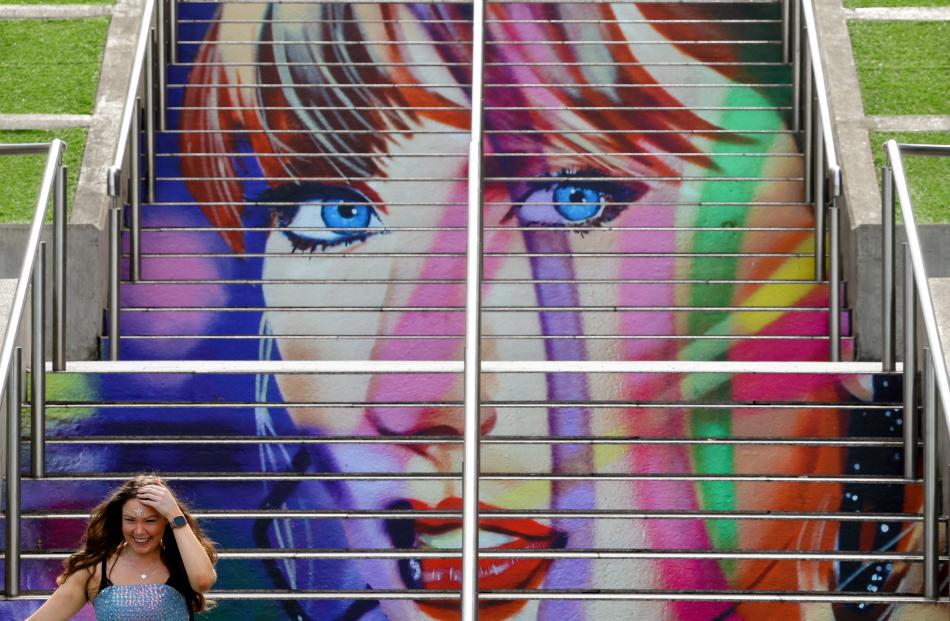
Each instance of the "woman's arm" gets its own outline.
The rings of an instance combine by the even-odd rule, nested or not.
[[[190,526],[186,523],[183,527],[172,529],[174,534],[191,587],[199,593],[206,593],[214,584],[217,576],[210,558]],[[147,485],[142,487],[138,494],[138,499],[144,504],[152,507],[167,520],[171,522],[174,518],[183,514],[170,490],[158,485]]]
[[[78,613],[87,600],[86,588],[90,574],[88,569],[80,569],[69,576],[64,583],[57,588],[50,597],[35,613],[28,617],[27,621],[66,621]]]

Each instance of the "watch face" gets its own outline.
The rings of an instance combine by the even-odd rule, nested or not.
[[[179,515],[172,520],[172,524],[173,528],[180,528],[186,525],[186,520],[183,515]]]

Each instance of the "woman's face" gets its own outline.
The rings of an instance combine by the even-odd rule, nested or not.
[[[275,211],[273,221],[286,229],[269,235],[264,271],[265,319],[284,360],[463,360],[467,134],[456,132],[441,134],[416,133],[392,145],[378,180],[350,186],[312,184],[298,187],[297,206]],[[673,305],[677,292],[672,285],[613,281],[673,278],[678,270],[675,260],[639,258],[636,253],[672,251],[685,240],[670,231],[614,229],[674,226],[677,209],[643,206],[682,203],[684,188],[647,179],[655,174],[635,160],[597,158],[553,153],[533,157],[529,181],[485,181],[483,360],[603,360],[661,358],[671,354],[643,340],[544,338],[675,333],[678,318],[672,314],[575,313],[543,308]],[[300,430],[328,436],[359,436],[374,443],[328,445],[337,471],[348,473],[460,474],[462,446],[461,376],[447,375],[364,375],[280,376],[276,379],[286,402],[355,402],[365,407],[291,407],[290,415]],[[686,548],[709,543],[702,527],[635,529],[623,520],[487,519],[480,532],[482,546],[497,548],[639,548],[664,535]],[[615,509],[669,505],[666,498],[687,508],[696,502],[691,485],[554,484],[548,481],[482,481],[479,500],[486,510]],[[481,411],[485,439],[558,435],[659,435],[686,424],[686,414],[610,409],[488,406]],[[658,458],[687,469],[688,454],[678,449],[640,448],[635,455],[624,448],[485,443],[481,449],[483,473],[575,473],[647,471]],[[659,377],[636,386],[602,377],[505,375],[484,378],[483,401],[593,401],[627,399],[632,391],[659,399],[676,396],[678,387]],[[435,481],[348,481],[337,491],[341,508],[364,510],[404,508],[459,510],[462,496],[458,477]],[[381,521],[352,519],[343,523],[353,548],[460,549],[462,524],[456,520]],[[459,560],[361,560],[365,580],[375,589],[459,589]],[[545,560],[481,560],[483,588],[516,589],[559,583]],[[573,564],[569,573],[585,572],[599,587],[657,588],[651,572],[619,572],[605,566]],[[385,601],[391,618],[418,618],[417,607],[434,618],[453,618],[452,607],[416,602]],[[482,619],[537,618],[540,604],[482,603]],[[431,444],[398,444],[399,439],[437,438]],[[292,338],[303,333],[357,338]],[[451,127],[430,123],[424,129],[451,132]],[[627,253],[631,256],[584,257],[596,253]],[[300,312],[290,309],[307,306],[328,310]],[[498,311],[498,307],[525,307],[527,311]]]
[[[160,549],[163,534],[167,521],[152,508],[143,504],[138,500],[133,498],[126,501],[123,505],[121,514],[123,539],[130,550],[140,555],[148,555]]]
[[[482,358],[486,360],[624,360],[677,359],[679,344],[640,336],[685,334],[689,317],[668,311],[616,312],[615,307],[668,307],[683,303],[690,291],[669,281],[690,276],[696,266],[671,254],[693,250],[692,234],[671,229],[690,225],[697,212],[689,205],[744,191],[745,200],[799,200],[797,184],[733,182],[732,190],[699,180],[676,184],[656,177],[726,175],[733,160],[722,159],[716,172],[657,151],[646,157],[598,154],[541,140],[520,149],[489,139],[485,148]],[[283,360],[463,360],[468,132],[428,119],[400,134],[374,160],[380,168],[369,180],[351,184],[311,181],[280,191],[280,199],[295,206],[275,209],[264,264],[265,320]],[[339,402],[346,407],[290,407],[289,414],[302,433],[365,438],[369,442],[326,445],[339,472],[447,475],[444,479],[346,481],[334,491],[339,508],[359,510],[426,509],[458,512],[461,500],[463,378],[456,374],[277,376],[285,402]],[[692,412],[574,406],[544,407],[546,403],[679,398],[682,390],[676,377],[628,378],[554,374],[486,376],[483,381],[481,472],[495,474],[569,474],[651,472],[691,472],[690,449],[660,445],[640,447],[499,443],[497,439],[560,436],[671,436],[687,434]],[[601,548],[711,548],[710,535],[702,523],[601,519],[503,519],[483,516],[479,535],[482,547],[508,549]],[[480,582],[485,589],[560,588],[727,588],[722,572],[714,561],[683,561],[670,577],[659,563],[650,568],[584,561],[481,559]],[[483,510],[548,510],[698,509],[698,492],[690,482],[628,483],[490,479],[480,482],[479,499]],[[384,520],[348,519],[343,524],[353,549],[460,550],[461,521],[448,519]],[[460,589],[459,559],[359,560],[364,580],[374,589]],[[480,616],[485,620],[576,617],[569,602],[481,602]],[[391,619],[458,618],[457,603],[382,600]],[[778,178],[797,176],[798,159],[765,159],[755,175]],[[795,151],[792,142],[778,135],[750,148],[778,152]],[[644,604],[638,610],[648,618],[668,618],[666,604]],[[722,89],[703,102],[712,109],[737,93]],[[619,151],[634,154],[649,149],[633,139]],[[716,152],[715,140],[696,139],[698,151]],[[563,129],[592,130],[566,114]],[[762,421],[751,415],[743,424],[761,432]],[[717,604],[706,606],[714,617],[726,610]],[[486,106],[501,92],[488,89]],[[534,407],[515,406],[510,401],[534,402]],[[576,307],[600,307],[597,311],[574,312]],[[782,127],[777,115],[766,122]],[[762,240],[743,239],[749,248]]]

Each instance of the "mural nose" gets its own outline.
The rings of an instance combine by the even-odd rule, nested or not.
[[[369,408],[367,417],[378,433],[383,436],[405,436],[462,437],[464,433],[464,412],[462,406],[453,405],[439,407],[435,406],[421,407],[399,407],[387,406]],[[481,414],[480,431],[483,436],[488,434],[495,428],[498,418],[496,408],[482,408]]]

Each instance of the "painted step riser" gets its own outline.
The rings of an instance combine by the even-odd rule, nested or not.
[[[378,403],[462,403],[461,374],[382,374],[373,376],[364,374],[293,374],[261,375],[236,372],[215,374],[162,373],[47,373],[47,400],[54,402],[91,403],[104,402],[154,403],[171,402],[223,403],[267,401],[273,403],[289,402]],[[736,375],[725,373],[653,373],[551,374],[552,386],[559,376],[579,383],[570,391],[548,395],[548,381],[541,375],[532,373],[500,375],[487,374],[481,399],[486,402],[543,403],[550,401],[638,401],[646,403],[704,402],[717,404],[789,402],[807,404],[841,400],[849,402],[900,402],[901,378],[894,375],[746,373]],[[187,424],[188,420],[180,419],[168,423]],[[278,387],[290,393],[280,397]],[[263,378],[269,378],[266,387],[259,383]],[[85,418],[78,418],[76,424],[85,423]]]
[[[746,156],[742,152],[718,154],[714,151],[708,154],[721,170],[695,171],[691,175],[707,176],[716,179],[730,176],[725,170],[736,169],[753,172],[742,172],[739,176],[770,176],[774,174],[760,171],[785,171],[785,176],[791,176],[800,169],[802,157],[794,151],[794,146],[789,144],[787,150],[777,153],[757,152],[750,147]],[[406,170],[423,171],[434,163],[448,159],[456,159],[463,174],[468,155],[465,140],[448,139],[442,148],[417,151],[399,155],[399,161]],[[160,132],[156,132],[156,177],[181,177],[181,160],[187,153],[183,134],[176,131]],[[744,128],[768,127],[777,114],[788,114],[784,111],[740,110],[733,113],[742,115]],[[226,159],[233,156],[235,163],[242,162],[249,166],[255,165],[255,158],[235,148],[234,152],[214,155],[200,154],[192,156],[193,160]],[[507,153],[514,154],[516,159],[528,157],[525,150],[511,149],[507,151],[495,151],[485,156],[485,162],[496,162]],[[304,155],[295,156],[296,161],[306,163],[305,167],[317,167],[327,161],[327,155]],[[661,153],[646,155],[652,161],[660,161],[679,168],[682,157]],[[173,106],[180,97],[173,89],[169,95],[169,108],[166,112],[174,122],[183,111]],[[650,175],[638,174],[647,181]]]
[[[215,587],[222,590],[276,587],[270,577],[276,566],[293,573],[297,580],[296,589],[304,590],[333,588],[332,578],[344,573],[352,560],[317,559],[292,559],[280,561],[242,560],[221,559],[217,565],[218,579]],[[601,578],[589,584],[589,588],[616,588],[614,575],[618,572],[628,576],[641,576],[639,580],[630,577],[627,588],[647,588],[651,582],[644,577],[658,571],[665,573],[674,571],[677,565],[685,564],[683,560],[667,559],[601,559],[596,561],[564,559],[556,561],[563,570],[575,572],[583,568],[594,569]],[[818,572],[831,563],[831,559],[804,561],[795,559],[773,561],[776,573],[795,573],[800,570]],[[47,573],[60,569],[55,561],[25,561],[23,569],[30,585],[32,574]],[[763,560],[734,560],[736,571],[752,573],[763,565]],[[399,592],[409,588],[421,588],[419,584],[401,582],[391,585],[390,590]],[[907,542],[913,536],[920,536],[920,526],[901,538]],[[835,586],[826,584],[816,592],[837,592]],[[486,580],[482,582],[486,592],[500,588]],[[388,559],[379,564],[397,566],[398,560]],[[693,562],[699,567],[714,564],[709,560]],[[909,587],[896,590],[896,593],[915,594]],[[720,589],[707,588],[702,590],[715,592],[727,590],[724,584]],[[921,562],[917,561],[911,565],[920,571]],[[763,588],[757,590],[768,592],[775,589]],[[297,533],[297,537],[306,537],[307,533]],[[908,571],[911,567],[903,567],[901,573]],[[462,565],[457,559],[454,564]]]
[[[717,201],[734,202],[744,201],[767,183],[774,192],[790,201],[802,201],[803,182],[799,177],[761,177],[745,178],[715,177],[706,180],[690,179],[679,182],[677,186],[684,195],[700,195],[711,190],[710,185],[717,186],[713,189]],[[371,183],[376,191],[382,194],[397,194],[412,190],[426,193],[438,191],[441,186],[465,183],[465,165],[459,167],[460,176],[408,176],[397,178],[363,177],[351,179],[357,183]],[[201,191],[212,192],[212,187],[228,180],[223,178],[178,178],[156,177],[155,188],[157,201],[187,200],[184,184],[188,183],[193,191]],[[336,178],[308,175],[300,177],[269,177],[268,181],[275,184],[301,182],[327,183],[336,182]],[[245,181],[264,182],[263,178],[245,178]],[[252,195],[246,198],[254,201],[258,196]],[[490,184],[494,181],[486,177],[485,183]],[[645,182],[649,182],[651,177],[643,177]]]
[[[411,330],[387,329],[392,334],[446,334],[455,336],[462,334],[464,311],[391,311],[383,313],[372,311],[268,311],[266,319],[270,325],[279,320],[279,328],[263,326],[260,311],[153,311],[123,312],[120,317],[121,335],[258,336],[267,328],[269,334],[337,336],[342,335],[364,336],[375,331],[380,322],[403,317],[419,322],[420,328]],[[767,336],[828,336],[828,311],[820,310],[773,311],[751,310],[702,312],[686,309],[678,311],[584,311],[586,330],[552,327],[544,331],[553,336],[575,336],[579,334],[602,336],[629,334],[637,336],[659,336],[709,335],[734,336],[754,335]],[[511,312],[483,310],[484,332],[490,334],[538,334],[537,311]],[[544,317],[574,319],[578,313],[570,311],[546,311]],[[850,335],[849,313],[841,312],[842,335]],[[368,351],[359,357],[355,354],[349,358],[369,357]],[[641,359],[630,350],[631,360]],[[516,326],[533,326],[519,331]]]
[[[791,113],[786,109],[760,109],[737,106],[712,106],[707,102],[689,106],[698,114],[725,114],[741,117],[741,121],[717,124],[720,129],[741,132],[752,130],[767,130],[775,128],[777,118],[782,119]],[[485,93],[485,114],[491,114],[504,111],[507,119],[517,127],[526,128],[533,127],[538,114],[552,114],[558,112],[559,104],[544,106],[538,104],[521,106],[524,110],[510,110],[507,101],[511,88],[488,88]],[[706,90],[719,84],[708,79],[717,77],[704,67],[679,67],[677,77],[695,90]],[[312,103],[299,104],[295,107],[288,105],[280,106],[276,110],[285,110],[332,113],[350,110],[351,106]],[[766,88],[789,84],[788,70],[783,67],[770,76],[763,76],[760,82],[753,82],[752,86],[762,86]],[[626,106],[615,103],[614,111],[624,114],[651,112],[650,108],[661,108],[653,111],[662,113],[673,106]],[[175,105],[180,103],[172,100],[167,111],[181,115],[196,114],[201,108],[193,106]],[[470,109],[467,105],[450,104],[438,106],[428,106],[456,113],[468,113]],[[427,106],[407,106],[398,106],[408,113],[425,111]],[[555,92],[560,89],[550,88],[528,89],[538,94]],[[235,64],[227,68],[233,70],[246,65]],[[234,106],[222,106],[224,112]],[[321,89],[317,87],[312,90],[318,94]],[[340,88],[336,86],[328,86],[331,90]],[[404,68],[408,69],[413,66],[407,63]]]
[[[160,471],[167,476],[197,472],[225,474],[240,472],[261,459],[261,446],[220,443],[207,446],[129,446],[125,448],[89,444],[79,445],[50,445],[47,449],[47,476],[81,476],[98,474],[97,464],[108,463],[111,470],[121,472]],[[800,474],[797,470],[789,471],[788,464],[832,462],[848,454],[850,449],[829,446],[821,447],[757,446],[717,447],[713,450],[731,454],[732,475],[757,475],[794,476]],[[481,474],[486,477],[511,471],[510,464],[518,463],[518,473],[543,475],[550,470],[550,454],[554,449],[547,445],[504,445],[484,444],[481,448]],[[864,463],[859,474],[866,476],[896,476],[895,465],[900,465],[901,448],[892,447],[865,447],[859,451],[877,458]],[[678,447],[674,445],[627,446],[620,449],[632,455],[645,455],[678,449],[699,458],[711,449],[700,447]],[[340,454],[365,450],[409,454],[412,449],[405,445],[353,444],[336,446],[333,451]],[[354,475],[398,474],[426,476],[430,471],[404,471],[396,464],[384,470],[351,468],[341,473],[328,473],[342,479]],[[594,470],[564,471],[557,474],[580,475],[651,475],[643,470],[622,469],[611,463],[609,468]],[[312,444],[309,449],[291,442],[264,450],[286,450],[292,453],[308,449],[312,455],[329,454],[328,450]],[[820,473],[824,476],[854,475],[842,460],[835,466],[830,466]],[[459,445],[438,445],[447,452],[460,452]],[[461,428],[462,416],[455,415],[447,423]],[[436,486],[430,482],[416,482],[413,487]],[[490,481],[482,482],[486,489],[499,485]],[[382,483],[365,482],[358,485],[377,486]],[[688,474],[688,472],[660,472],[659,474]]]
[[[739,227],[746,226],[773,227],[793,227],[814,228],[813,206],[805,204],[790,204],[786,201],[779,203],[746,204],[692,204],[672,205],[665,202],[639,206],[631,206],[628,211],[632,213],[640,226],[675,226]],[[175,204],[148,204],[142,211],[143,226],[209,226],[208,220],[202,215],[202,208],[193,202],[183,201]],[[510,203],[486,205],[486,215],[497,214],[500,219],[511,207]],[[258,219],[264,222],[255,226],[267,226],[269,206],[250,204],[244,205],[249,211],[262,210],[263,214]],[[431,208],[434,214],[441,213],[446,207],[436,206]],[[458,203],[464,209],[465,203]]]
[[[613,231],[606,229],[596,229],[585,233],[586,238],[607,252],[625,252],[666,254],[671,252],[700,254],[720,252],[747,253],[814,253],[814,230],[774,231],[671,231],[667,230]],[[221,231],[156,231],[144,230],[141,236],[141,252],[153,254],[172,253],[219,253],[227,251]],[[386,232],[387,240],[420,250],[431,247],[434,253],[446,248],[457,248],[461,251],[465,249],[467,232],[463,229],[434,232],[391,229]],[[523,238],[531,233],[521,230],[485,230],[486,254],[527,252]],[[143,208],[144,226],[163,226],[163,222],[153,216],[151,205]],[[281,231],[269,232],[247,231],[246,236],[266,237],[284,235]],[[332,234],[330,230],[298,231],[320,237]],[[128,253],[130,233],[123,233],[123,250]],[[421,221],[417,226],[427,226]]]
[[[635,483],[597,482],[602,501],[597,510],[622,512],[631,510],[678,511],[684,502],[695,503],[694,493],[702,487],[735,494],[730,500],[720,499],[704,510],[763,511],[763,500],[772,502],[783,511],[817,513],[855,511],[894,513],[915,512],[902,505],[904,492],[915,494],[921,491],[920,484],[908,484],[895,477],[893,483],[867,484],[848,486],[806,482],[786,483],[764,482],[746,482],[739,484],[666,482]],[[209,480],[203,481],[185,481],[168,474],[165,478],[179,496],[192,507],[207,511],[219,510],[252,511],[272,508],[265,505],[283,492],[296,494],[284,509],[300,511],[391,511],[392,507],[375,505],[388,497],[395,503],[399,494],[407,492],[405,482],[328,483],[314,480],[305,483],[251,480],[242,482]],[[115,488],[122,475],[118,473],[113,481],[78,480],[66,482],[23,480],[23,511],[87,511]],[[666,494],[655,502],[633,505],[622,498],[634,489],[643,489],[653,485],[676,495]],[[455,487],[444,483],[414,483],[411,489],[420,497],[441,498]],[[334,487],[365,495],[362,501],[334,501],[329,495]],[[871,496],[856,505],[842,492],[863,489]],[[80,486],[103,492],[94,501],[76,493]],[[482,481],[487,499],[495,496],[501,490],[498,484]],[[558,511],[589,510],[591,506],[578,506],[580,500],[558,507]],[[794,494],[798,497],[781,502],[782,493]],[[889,500],[886,494],[892,494],[896,497]],[[702,510],[693,504],[693,510]],[[873,498],[878,500],[875,508]]]
[[[723,24],[724,27],[730,27],[737,32],[752,33],[775,33],[781,16],[781,9],[778,2],[745,2],[740,0],[735,2],[717,2],[717,10],[714,15],[705,16],[705,20],[716,24],[720,20],[765,20],[765,23],[753,23]],[[198,22],[194,26],[218,19],[217,12],[220,7],[241,6],[237,3],[224,1],[216,2],[203,2],[181,1],[179,5],[178,14],[181,32],[183,36],[186,28],[193,22]],[[675,2],[650,2],[660,6],[677,6]]]
[[[550,600],[543,604],[545,608],[562,605],[566,607],[590,610],[596,606],[596,618],[623,619],[643,618],[666,606],[678,608],[687,607],[713,619],[735,608],[760,610],[767,606],[768,613],[783,615],[777,618],[797,618],[815,609],[843,611],[844,615],[854,610],[858,614],[886,615],[896,607],[913,610],[915,606],[933,607],[918,595],[908,594],[903,602],[897,597],[897,603],[883,602],[866,602],[860,595],[866,582],[861,582],[846,602],[833,604],[823,603],[800,604],[796,603],[762,603],[762,595],[750,595],[738,602],[728,595],[723,597],[724,603],[686,602],[674,591],[664,591],[632,596],[627,601],[610,601],[594,603],[576,599]],[[395,606],[405,607],[405,603],[380,603],[379,599],[340,600],[322,597],[318,601],[275,594],[272,599],[261,600],[248,598],[219,601],[214,610],[201,615],[209,621],[225,621],[233,619],[338,619],[359,618],[368,610],[371,615],[382,607]],[[41,602],[17,601],[2,604],[18,619],[27,617]],[[422,609],[410,608],[410,619],[424,619]],[[75,621],[93,621],[93,616],[80,616]],[[531,610],[540,605],[533,601],[524,606]],[[484,616],[488,616],[494,606],[486,605]],[[840,600],[840,596],[829,594],[828,599]],[[448,614],[445,610],[446,606],[439,606],[440,614]],[[277,588],[286,590],[287,584],[283,581]],[[868,579],[867,586],[879,586]]]
[[[619,278],[659,280],[678,279],[766,279],[771,278],[804,280],[814,278],[814,259],[810,257],[667,257],[623,257],[621,271],[616,264],[611,266]],[[394,269],[409,278],[423,277],[434,279],[460,278],[465,274],[464,254],[446,257],[420,257],[416,256],[374,257],[370,255],[343,255],[328,253],[313,255],[297,254],[283,256],[282,263],[292,273],[282,277],[308,277],[308,272],[315,267],[310,263],[318,260],[321,271],[331,278],[378,278]],[[259,256],[244,257],[240,255],[175,257],[149,255],[142,260],[142,278],[149,280],[172,280],[187,274],[192,278],[212,279],[260,279],[263,269]],[[611,258],[573,256],[570,261],[576,273],[603,274],[610,264]],[[484,268],[485,274],[496,274],[512,262],[513,258],[485,256]],[[129,279],[128,261],[123,259],[120,268],[120,279]],[[524,269],[530,269],[528,258],[522,258]]]
[[[323,353],[321,359],[351,359],[342,348],[366,349],[389,341],[409,352],[434,345],[460,352],[464,344],[464,337],[431,339],[387,339],[376,336],[363,338],[343,339],[332,336],[325,339],[298,338],[282,340],[278,338],[215,339],[211,338],[156,338],[139,339],[124,337],[120,345],[120,360],[160,359],[257,360],[263,348],[275,346],[279,352],[282,346]],[[691,341],[687,338],[674,340],[659,338],[649,340],[618,337],[605,337],[597,340],[588,340],[574,359],[580,360],[588,358],[623,360],[625,348],[636,347],[659,359],[674,357],[680,360],[708,360],[717,357],[734,360],[791,361],[828,360],[830,355],[828,340],[822,337],[744,340],[732,337]],[[543,339],[519,338],[521,349],[506,356],[506,360],[534,360],[547,343],[564,342],[566,339]],[[853,360],[854,338],[846,337],[840,342],[842,360]],[[506,336],[494,338],[487,334],[482,344],[487,348],[497,348],[510,339]],[[109,355],[109,337],[101,337],[101,351],[104,359]]]
[[[122,308],[139,308],[188,307],[198,309],[222,305],[224,299],[231,308],[262,306],[262,298],[286,300],[299,299],[299,308],[351,305],[355,308],[387,304],[389,300],[407,300],[409,305],[425,307],[464,306],[466,286],[464,282],[453,284],[400,283],[370,284],[356,282],[352,284],[321,284],[310,282],[243,285],[209,283],[200,285],[150,283],[146,284],[124,283],[120,288],[120,303]],[[582,283],[561,285],[561,289],[573,291],[578,298],[594,306],[600,306],[612,303],[643,307],[698,306],[775,307],[827,307],[829,293],[827,284],[803,285],[782,284],[738,286],[722,285],[647,283],[602,285]],[[538,303],[535,292],[546,285],[529,282],[515,284],[495,283],[482,285],[483,307],[489,309],[493,306],[525,306]],[[410,300],[420,300],[415,305]]]
[[[37,518],[27,516],[23,523],[22,540],[24,550],[31,551],[68,552],[84,533],[88,515],[81,518]],[[214,540],[220,543],[227,540],[228,550],[251,550],[260,546],[261,542],[255,538],[254,529],[271,518],[224,518],[202,517],[198,514],[203,530]],[[737,519],[738,524],[755,528],[784,528],[796,530],[830,523],[834,529],[853,524],[854,520],[833,518],[815,519],[822,513],[817,511],[812,519]],[[289,515],[281,520],[294,534],[302,534],[309,530],[324,528],[335,524],[337,520],[331,517],[317,518],[290,517]],[[643,531],[649,530],[649,525],[656,521],[637,518],[612,518],[627,528]],[[874,519],[885,524],[903,523],[907,530],[904,536],[919,537],[913,522],[905,519],[898,513],[891,519]],[[370,524],[385,528],[385,519],[351,517],[346,519],[353,523]],[[698,518],[691,517],[663,519],[664,524],[681,527]],[[769,548],[757,548],[758,542],[753,541],[745,544],[745,550],[771,551]],[[27,564],[43,565],[57,561],[24,558]],[[822,543],[815,551],[834,552],[835,546]],[[232,566],[245,562],[260,562],[262,561],[230,559],[226,562]],[[661,543],[652,549],[665,549]],[[915,486],[907,486],[906,491],[915,490]],[[271,549],[262,549],[261,554],[267,554]],[[394,521],[408,521],[394,518]]]
[[[366,300],[388,291],[400,300],[415,291],[430,299],[434,296],[453,301],[465,292],[464,274],[459,282],[449,283],[431,282],[426,279],[406,283],[395,280],[383,283],[333,282],[326,284],[316,281],[277,281],[242,283],[209,280],[205,282],[169,283],[154,282],[140,283],[127,281],[120,284],[120,302],[123,307],[141,306],[150,301],[155,301],[155,305],[181,305],[182,301],[205,298],[220,299],[222,289],[227,291],[231,299],[260,301],[261,287],[280,293],[299,291],[303,288],[320,296],[345,294],[351,287],[366,292]],[[605,284],[578,279],[579,283],[567,283],[582,296],[606,300],[617,294],[617,288],[631,289],[648,300],[668,295],[672,292],[688,292],[695,300],[728,300],[741,304],[755,294],[773,291],[784,295],[768,306],[800,304],[804,306],[827,305],[828,284],[824,282],[816,283],[787,283],[780,281],[770,283],[737,281],[728,283],[624,282]],[[483,285],[484,294],[512,300],[523,299],[525,295],[533,296],[534,288],[540,285],[526,278],[519,282],[505,282],[500,278]],[[188,280],[191,275],[185,274],[181,277]],[[178,297],[177,303],[172,304],[172,299]]]
[[[709,79],[715,76],[705,65],[694,59],[683,58],[676,61],[683,64],[676,66],[677,77],[681,77],[684,84],[722,84]],[[756,73],[748,83],[768,85],[781,84],[791,84],[791,71],[789,65],[777,64],[769,66],[760,66],[749,62],[748,67],[756,67]],[[747,46],[751,54],[762,54],[761,58],[756,57],[756,62],[761,63],[766,62],[781,63],[781,58],[775,58],[775,43],[749,42],[741,45]],[[202,43],[192,40],[178,42],[178,52],[184,58],[195,58]],[[312,41],[297,41],[281,46],[289,53],[300,52],[307,49],[318,49],[321,43]],[[223,41],[219,40],[219,45],[235,49],[248,49],[247,39]],[[189,70],[195,65],[180,62],[169,70],[175,78],[177,73]],[[404,49],[419,51],[428,47],[438,49],[439,45],[426,43],[419,45],[405,44]],[[565,46],[555,42],[550,42],[550,46],[565,47],[570,49],[593,48],[591,44],[583,45],[578,42]],[[492,59],[493,46],[505,44],[501,41],[492,41],[487,50],[486,63],[499,62]],[[387,61],[407,65],[427,61],[415,60],[410,58]],[[485,106],[492,107],[491,91],[489,91]],[[450,47],[456,43],[450,42],[442,46],[443,50],[450,52]],[[656,62],[651,66],[647,59],[647,66],[653,68],[666,66]],[[565,73],[564,82],[571,82],[575,78]],[[443,62],[447,66],[456,65],[460,63],[449,60]],[[697,45],[697,49],[712,48],[711,45]],[[182,84],[176,80],[173,84]],[[739,64],[734,66],[741,67],[741,60]],[[498,88],[495,93],[503,90]]]
[[[736,608],[758,610],[766,606],[770,614],[779,614],[788,619],[799,617],[814,609],[829,610],[844,610],[843,615],[853,610],[859,614],[886,615],[896,607],[913,610],[912,606],[932,606],[918,595],[907,595],[905,601],[873,603],[861,600],[859,586],[846,603],[829,604],[825,603],[800,604],[796,603],[776,603],[762,604],[762,596],[751,595],[736,603],[733,597],[723,596],[724,603],[686,602],[674,592],[665,591],[631,597],[625,601],[608,601],[595,604],[574,598],[548,601],[544,604],[545,608],[558,605],[589,610],[596,606],[597,618],[622,619],[644,618],[663,606],[686,607],[713,618]],[[275,594],[272,600],[261,601],[244,599],[221,601],[213,611],[202,615],[210,621],[221,621],[238,618],[253,619],[336,619],[359,618],[368,609],[371,614],[383,607],[400,605],[396,603],[380,603],[378,599],[343,601],[321,597],[319,602],[303,599],[299,601]],[[24,618],[39,606],[39,602],[18,601],[6,604],[14,614],[14,618]],[[412,608],[411,619],[423,618],[421,610]],[[77,621],[92,621],[93,617],[76,617]],[[535,602],[525,604],[530,609],[540,605]],[[486,605],[485,617],[495,607]],[[829,595],[828,599],[839,600],[839,596]],[[440,606],[440,612],[446,615],[445,606]],[[279,588],[287,588],[283,582]]]
[[[667,91],[687,106],[709,106],[709,93],[720,92],[726,87],[721,83],[712,82],[710,72],[699,70],[695,73],[701,73],[702,82],[690,82],[685,79],[673,86],[657,87],[654,92]],[[751,76],[747,84],[755,84],[771,91],[781,91],[785,96],[775,98],[780,101],[787,100],[792,91],[788,69],[780,67],[769,68],[765,72],[765,76],[759,75]],[[781,44],[764,43],[748,45],[749,51],[757,55],[756,62],[781,63]],[[169,94],[179,91],[187,81],[192,65],[180,63],[168,67]],[[497,82],[485,89],[489,98],[493,92],[500,93],[511,88]],[[577,84],[578,79],[566,74],[557,80],[556,84]],[[194,46],[189,46],[190,49],[179,48],[183,58],[194,54]],[[684,67],[677,67],[677,72],[682,71]],[[698,52],[701,46],[695,46]],[[647,91],[652,89],[641,89]]]

